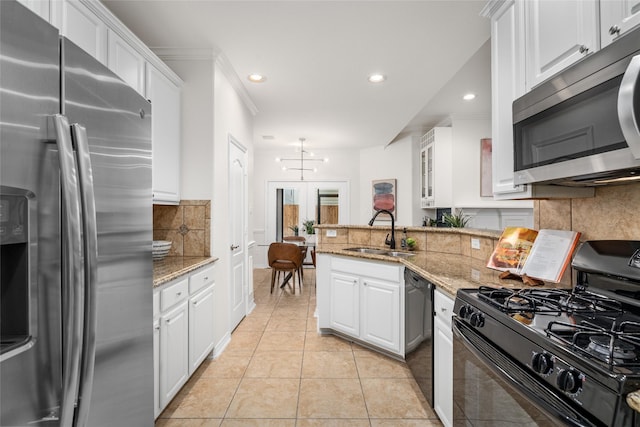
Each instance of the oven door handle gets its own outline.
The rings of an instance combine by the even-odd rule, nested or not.
[[[454,316],[452,327],[455,342],[456,338],[487,367],[518,391],[542,411],[562,420],[567,425],[579,427],[593,427],[597,425],[578,412],[556,396],[541,381],[525,372],[522,368],[487,341],[472,329]]]
[[[636,55],[632,59],[623,76],[618,93],[618,117],[622,132],[629,147],[635,159],[640,159],[640,130],[638,122],[638,112],[634,101],[637,97],[638,84],[640,79],[640,55]]]

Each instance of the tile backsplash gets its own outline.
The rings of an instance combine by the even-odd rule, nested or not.
[[[210,256],[210,234],[211,202],[207,200],[182,200],[178,206],[164,205],[153,205],[153,240],[167,240],[172,241],[172,247],[169,256]]]
[[[581,240],[621,239],[630,240],[640,240],[640,224],[637,215],[640,210],[640,184],[629,184],[624,185],[601,187],[596,188],[595,197],[587,198],[552,200],[539,200],[534,203],[534,227],[539,229],[544,228],[576,230],[582,233]]]

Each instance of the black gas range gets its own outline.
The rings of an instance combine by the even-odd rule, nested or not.
[[[640,426],[640,415],[627,402],[627,395],[640,390],[640,241],[589,241],[581,244],[571,264],[577,274],[576,285],[571,289],[524,288],[514,289],[483,287],[458,291],[454,308],[454,336],[490,368],[491,376],[503,381],[523,396],[523,413],[530,414],[532,422],[539,425]],[[493,421],[501,421],[501,413],[491,415]],[[482,408],[466,409],[466,413],[481,412]],[[470,405],[467,397],[466,402],[456,403],[463,408]],[[465,388],[472,386],[468,379]],[[538,409],[526,408],[529,404]]]

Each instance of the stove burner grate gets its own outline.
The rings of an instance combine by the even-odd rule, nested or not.
[[[640,323],[634,322],[623,322],[618,325],[614,322],[610,329],[603,328],[588,321],[584,321],[580,324],[571,324],[553,321],[549,323],[546,331],[547,335],[554,338],[567,345],[584,353],[590,357],[605,363],[611,367],[616,366],[640,366]]]
[[[586,317],[607,316],[617,316],[623,313],[623,307],[621,302],[596,294],[585,292],[577,293],[562,289],[519,289],[493,288],[481,286],[478,294],[481,299],[508,314],[520,313],[567,314],[579,314]]]

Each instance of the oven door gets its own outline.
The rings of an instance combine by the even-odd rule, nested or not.
[[[454,385],[453,389],[454,409],[454,425],[488,425],[549,426],[553,425],[596,426],[601,424],[591,421],[584,415],[578,412],[540,381],[488,342],[471,327],[454,317],[453,322],[454,368]]]

